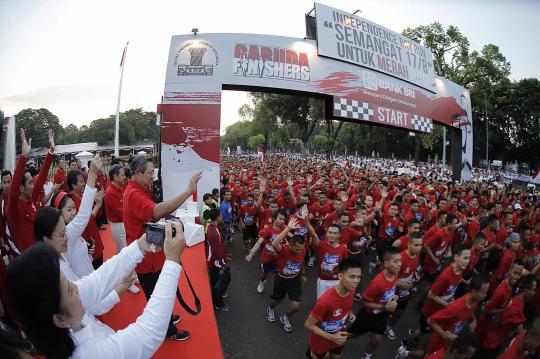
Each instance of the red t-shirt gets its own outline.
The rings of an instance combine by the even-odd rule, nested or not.
[[[522,333],[515,336],[511,341],[506,349],[502,354],[497,357],[497,359],[521,359],[523,358],[523,354],[521,346],[526,333]]]
[[[144,223],[153,221],[153,209],[156,205],[152,200],[149,188],[146,188],[133,180],[129,180],[123,198],[123,215],[126,234],[126,242],[129,244],[138,239],[145,233]],[[145,273],[158,272],[162,269],[165,259],[163,251],[155,253],[147,253],[142,262],[137,265],[136,269],[136,273]]]
[[[365,301],[380,304],[385,304],[391,301],[396,294],[396,283],[399,276],[395,275],[393,280],[389,281],[386,277],[384,271],[382,271],[372,280],[365,291],[362,295],[362,297]],[[382,312],[382,310],[368,308],[365,307],[362,309],[368,313],[374,314],[378,314]]]
[[[259,216],[259,228],[263,229],[269,226],[272,226],[273,224],[273,216],[271,211],[265,208]]]
[[[428,241],[431,237],[435,235],[436,233],[441,227],[438,226],[438,224],[435,224],[431,226],[424,235],[424,238],[423,236],[424,243]]]
[[[259,232],[259,236],[263,239],[262,246],[262,250],[260,259],[261,263],[265,264],[272,263],[276,263],[277,257],[277,253],[275,249],[272,245],[272,241],[283,231],[283,228],[276,230],[271,225],[263,229]],[[286,241],[282,242],[286,244]]]
[[[479,232],[481,227],[479,222],[478,222],[476,218],[475,218],[468,224],[467,229],[467,233],[468,241],[471,241],[474,236]]]
[[[434,352],[425,356],[424,359],[443,359],[446,352],[446,349],[444,348],[440,348]]]
[[[496,242],[496,235],[493,231],[488,228],[490,227],[486,227],[482,232],[486,237],[485,247],[486,247]],[[482,257],[485,258],[489,257],[489,251],[487,251],[483,253]]]
[[[404,251],[407,249],[408,245],[408,234],[405,234],[397,239],[396,241],[398,240],[400,241],[400,245],[399,247],[400,251]]]
[[[513,297],[503,311],[500,325],[491,328],[486,334],[481,346],[485,349],[495,349],[499,347],[510,333],[517,328],[518,325],[523,323],[527,320],[524,314],[524,306],[519,295]]]
[[[318,248],[318,277],[323,280],[337,280],[338,278],[337,268],[339,264],[343,259],[347,257],[347,248],[344,244],[340,244],[336,247],[332,247],[327,241],[320,241]]]
[[[443,330],[459,335],[464,328],[476,309],[478,304],[474,303],[471,307],[467,306],[466,300],[471,294],[466,294],[455,301],[445,308],[440,310],[429,317],[431,321],[438,324]],[[446,342],[438,333],[434,332],[430,338],[426,352],[428,353],[432,353],[441,348],[447,348],[449,343]]]
[[[484,311],[478,321],[476,328],[475,333],[480,342],[483,340],[486,334],[485,328],[488,328],[499,325],[502,313],[494,314],[488,314],[488,312],[505,308],[511,298],[513,288],[509,286],[507,278],[499,284],[486,304]]]
[[[473,268],[475,268],[479,261],[481,257],[481,253],[478,251],[474,250],[474,248],[471,248],[471,255],[470,260],[468,264],[467,268],[465,272],[468,273],[472,272]]]
[[[456,274],[452,264],[443,270],[430,289],[432,293],[438,296],[446,302],[451,302],[463,275],[463,271]],[[428,298],[427,298],[422,310],[423,315],[427,318],[442,308],[439,304]]]
[[[259,207],[255,206],[251,207],[247,205],[242,205],[240,211],[240,215],[243,221],[246,226],[253,225],[255,225],[257,222],[259,214]]]
[[[278,203],[279,208],[282,209],[286,210],[289,215],[294,213],[296,210],[296,205],[290,197],[288,201],[286,201],[284,197],[279,197],[277,201]]]
[[[442,227],[424,244],[430,248],[434,256],[442,262],[443,258],[443,255],[452,244],[454,232],[447,232],[446,227]],[[430,256],[426,256],[425,259],[424,268],[427,273],[436,273],[437,267],[433,261]]]
[[[512,263],[517,257],[515,253],[509,249],[504,252],[504,253],[495,272],[494,278],[493,276],[492,279],[492,284],[496,284],[501,278],[505,277],[509,268]]]
[[[279,273],[282,277],[289,278],[295,277],[299,275],[304,262],[305,250],[304,250],[298,254],[294,254],[290,249],[288,244],[281,245],[281,250],[278,254],[277,263],[279,269]]]
[[[325,203],[321,206],[319,202],[316,202],[309,208],[309,212],[314,216],[316,220],[321,221],[325,218],[325,216],[331,212],[330,204],[326,203]]]
[[[402,263],[399,275],[398,276],[398,281],[403,282],[409,284],[415,284],[415,273],[418,266],[419,258],[419,254],[411,258],[405,250],[401,252]],[[409,299],[410,294],[410,290],[401,289],[397,286],[397,295],[399,296],[398,301],[405,301]]]
[[[339,216],[335,212],[331,212],[324,218],[323,227],[323,228],[327,229],[330,224],[339,222]]]
[[[335,333],[344,329],[348,316],[352,309],[354,295],[354,291],[349,292],[344,298],[338,294],[335,287],[326,291],[317,301],[314,307],[310,313],[313,317],[319,321],[318,325],[324,332]],[[338,345],[319,336],[310,332],[309,341],[309,346],[314,353],[325,353],[332,349],[339,347]]]
[[[105,197],[104,202],[107,218],[111,222],[123,222],[123,198],[124,188],[118,187],[112,182],[105,191]]]
[[[384,214],[382,220],[379,230],[379,238],[386,240],[392,240],[397,236],[399,227],[401,224],[399,217],[392,217],[388,214]]]

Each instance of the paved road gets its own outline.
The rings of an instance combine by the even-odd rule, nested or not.
[[[229,289],[229,295],[226,299],[233,309],[229,313],[216,312],[216,316],[223,350],[226,359],[294,359],[305,358],[305,352],[307,347],[308,333],[303,328],[303,323],[314,305],[316,297],[316,269],[307,267],[308,282],[304,285],[301,310],[290,320],[293,327],[293,333],[286,333],[279,322],[279,316],[287,310],[289,302],[287,298],[276,309],[276,322],[272,323],[267,321],[265,311],[270,299],[273,278],[269,277],[265,291],[261,296],[256,291],[259,275],[259,257],[254,257],[251,263],[247,263],[244,259],[245,254],[240,237],[236,233],[232,249],[233,259],[231,267],[231,276],[232,280]],[[400,337],[404,335],[409,327],[417,327],[418,319],[418,312],[416,308],[419,295],[413,298],[395,330]],[[342,356],[343,359],[358,359],[365,349],[368,334],[347,343]],[[399,339],[391,341],[386,338],[375,354],[373,358],[393,359],[399,345]],[[365,288],[372,278],[367,272],[367,261],[364,265],[362,287]]]

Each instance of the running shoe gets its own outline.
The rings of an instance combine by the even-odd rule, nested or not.
[[[128,289],[129,292],[135,294],[139,293],[140,291],[140,289],[134,284],[132,284]]]
[[[258,294],[262,294],[264,292],[265,286],[266,281],[260,281],[257,287],[257,292]]]
[[[287,332],[292,332],[292,326],[289,321],[288,317],[286,315],[282,315],[280,318],[280,321],[283,325],[283,329]]]
[[[409,352],[406,347],[402,344],[398,349],[396,355],[395,354],[395,359],[405,359],[409,356]]]
[[[175,333],[167,334],[166,338],[168,339],[182,341],[186,340],[190,337],[190,333],[187,331],[181,330],[179,330]]]
[[[224,304],[221,306],[214,306],[215,309],[220,311],[223,312],[228,312],[232,309],[231,308],[228,304]]]
[[[270,322],[275,322],[275,314],[273,309],[269,307],[268,307],[266,311],[267,315],[267,320]]]
[[[395,340],[397,338],[397,334],[395,332],[391,327],[387,327],[385,331],[386,336],[391,340]]]
[[[174,314],[172,316],[172,320],[173,324],[176,324],[182,320],[180,319],[182,319],[180,315]]]

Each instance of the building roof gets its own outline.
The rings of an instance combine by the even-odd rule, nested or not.
[[[114,151],[114,145],[103,145],[99,146],[96,142],[88,142],[84,143],[80,143],[63,145],[56,145],[55,150],[55,154],[60,155],[76,154],[83,151],[93,152],[108,151]],[[142,143],[131,145],[120,145],[119,150],[132,150],[153,149],[155,144],[151,143]],[[30,151],[29,157],[40,157],[45,155],[48,149],[49,148],[43,147],[35,148]]]

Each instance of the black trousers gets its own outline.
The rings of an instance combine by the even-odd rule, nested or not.
[[[159,272],[153,272],[147,273],[137,274],[138,279],[147,301],[149,301],[158,280],[161,271]],[[173,322],[172,312],[171,317],[169,324],[168,330],[167,331],[167,335],[176,333],[178,330]],[[178,288],[177,291],[178,293]]]
[[[209,276],[212,295],[212,298],[214,306],[222,307],[224,303],[223,300],[223,296],[226,290],[226,288],[217,288],[216,284],[217,284],[220,275],[219,270],[220,272],[219,268],[213,267],[208,269]]]

